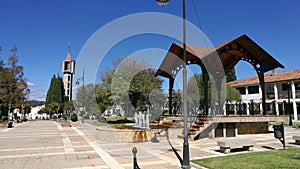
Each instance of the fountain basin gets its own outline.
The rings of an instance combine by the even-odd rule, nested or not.
[[[129,126],[126,129],[127,125],[125,128],[115,128],[111,126],[98,126],[100,127],[96,127],[96,139],[100,141],[118,143],[128,143],[145,142],[149,142],[154,138],[160,140],[166,140],[166,136],[158,136],[157,133],[161,132],[162,128],[158,126],[154,128],[146,129],[141,129],[129,128],[133,126]],[[169,138],[171,139],[178,138],[178,135],[182,132],[182,128],[169,128]]]

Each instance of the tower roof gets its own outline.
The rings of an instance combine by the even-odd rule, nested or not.
[[[71,54],[70,56],[70,51],[69,51],[65,60],[68,61],[72,61]]]

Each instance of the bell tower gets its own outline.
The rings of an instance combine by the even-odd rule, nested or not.
[[[63,80],[65,92],[65,96],[69,97],[68,98],[68,100],[72,100],[72,85],[73,75],[75,72],[75,62],[76,61],[72,60],[70,53],[70,44],[69,47],[69,51],[68,51],[66,59],[62,62],[62,66]]]

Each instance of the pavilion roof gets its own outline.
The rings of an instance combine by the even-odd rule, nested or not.
[[[279,67],[284,69],[284,66],[280,63],[267,52],[252,40],[245,34],[243,35],[223,43],[213,48],[211,47],[200,46],[186,45],[186,52],[187,50],[186,58],[187,64],[197,64],[201,65],[203,61],[206,62],[205,60],[209,60],[215,56],[218,56],[221,61],[222,65],[213,65],[216,67],[222,66],[226,75],[240,60],[245,60],[249,61],[255,65],[259,64],[260,71],[266,72]],[[183,45],[173,43],[156,73],[156,76],[162,76],[168,78],[175,78],[176,75],[183,66]]]

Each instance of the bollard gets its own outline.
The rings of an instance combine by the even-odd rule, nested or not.
[[[137,158],[136,157],[137,151],[136,147],[133,147],[132,151],[133,155],[133,169],[140,169],[137,163]]]

